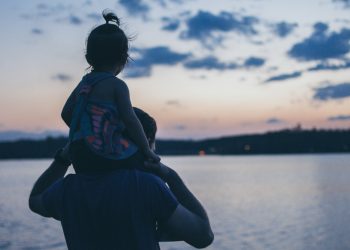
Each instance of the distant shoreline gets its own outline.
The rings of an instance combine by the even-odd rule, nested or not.
[[[231,157],[238,156],[236,157],[247,156],[251,157],[262,156],[294,156],[292,155],[299,156],[322,155],[324,156],[329,155],[346,155],[350,154],[350,152],[327,152],[323,153],[288,153],[282,154],[284,153],[278,154],[241,154],[221,155],[217,154],[216,156],[215,154],[200,156],[202,155],[161,155],[159,156],[170,157],[175,157],[173,158],[180,157],[193,157],[204,158],[209,157],[207,158],[214,157]],[[30,161],[41,160],[45,160],[49,161],[53,159],[53,157],[47,157],[43,158],[0,158],[0,162],[11,161]]]
[[[336,130],[316,130],[318,129],[305,130],[298,128],[293,129],[288,129],[260,134],[229,136],[224,137],[200,140],[157,140],[157,153],[166,156],[216,155],[219,156],[230,155],[280,155],[303,154],[345,153],[350,153],[350,129]],[[51,159],[57,149],[65,145],[67,141],[67,137],[61,137],[55,138],[49,137],[42,140],[20,140],[16,141],[0,142],[0,159]]]

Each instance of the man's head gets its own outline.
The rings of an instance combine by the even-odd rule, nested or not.
[[[155,136],[157,131],[157,127],[155,119],[151,117],[151,116],[142,110],[138,108],[134,107],[134,111],[140,122],[142,126],[149,143],[150,146],[154,151],[155,147]]]

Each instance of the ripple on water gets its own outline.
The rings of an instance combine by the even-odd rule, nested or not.
[[[215,242],[207,249],[224,250],[240,249],[259,250],[278,250],[282,249],[295,250],[311,250],[350,249],[350,186],[348,182],[350,178],[350,170],[348,166],[350,155],[305,155],[301,156],[206,157],[163,157],[163,160],[178,171],[193,192],[203,203],[209,215],[215,235]],[[48,165],[50,161],[0,161],[0,249],[36,249],[55,250],[66,249],[64,238],[60,224],[55,220],[43,218],[28,211],[27,199],[31,188],[35,180]],[[163,250],[179,250],[194,249],[183,243],[160,243]]]

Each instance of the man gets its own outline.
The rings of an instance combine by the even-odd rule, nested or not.
[[[70,164],[68,157],[68,145],[56,153],[55,159],[47,170],[39,177],[32,190],[29,200],[29,206],[32,211],[46,217],[52,217],[61,221],[68,249],[119,249],[123,250],[144,249],[159,249],[158,241],[169,241],[182,240],[197,248],[203,248],[211,244],[214,238],[206,212],[200,203],[188,189],[174,170],[161,163],[147,163],[145,169],[151,173],[135,169],[123,169],[100,172],[71,174],[64,176]],[[154,148],[156,129],[156,124],[153,118],[141,110],[135,108],[135,112],[143,127],[150,144]]]

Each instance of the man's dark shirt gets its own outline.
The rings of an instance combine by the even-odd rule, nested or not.
[[[174,211],[178,204],[177,200],[163,181],[154,175],[136,170],[124,169],[102,174],[71,174],[53,184],[43,195],[43,203],[50,216],[61,221],[68,248],[73,250],[78,249],[118,249],[122,250],[145,249],[150,250],[159,248],[156,232],[156,222],[166,221]]]

